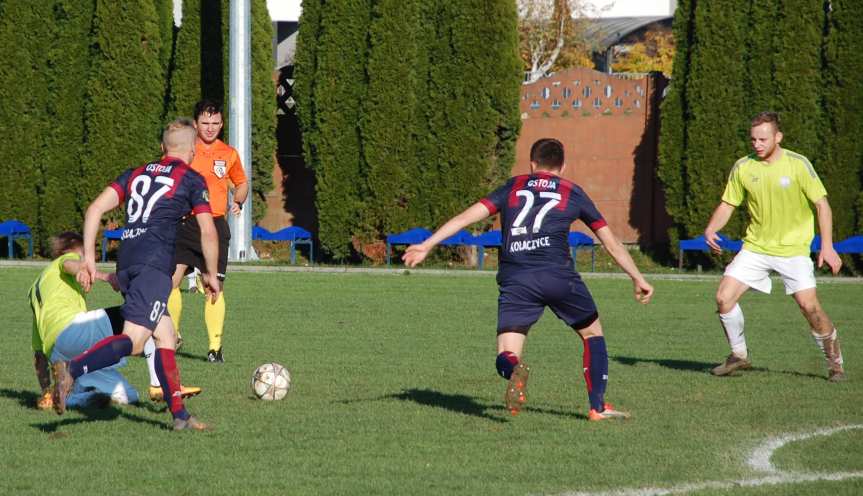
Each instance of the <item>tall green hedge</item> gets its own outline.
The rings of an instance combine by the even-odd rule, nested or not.
[[[744,88],[745,68],[743,61],[745,50],[745,13],[735,0],[713,0],[709,2],[699,2],[695,14],[696,43],[691,46],[690,66],[686,81],[689,119],[686,127],[685,172],[687,180],[687,210],[681,220],[689,234],[700,232],[706,225],[713,210],[721,197],[729,170],[736,160],[748,151],[744,137],[747,129],[746,116],[749,112],[744,107]],[[742,234],[738,215],[725,229],[726,233],[737,236]]]
[[[0,150],[6,174],[0,185],[0,220],[16,218],[32,226],[37,250],[47,255],[48,237],[62,230],[81,230],[83,209],[120,171],[158,156],[161,131],[166,121],[178,115],[191,115],[193,103],[203,95],[224,100],[227,74],[227,2],[184,0],[183,29],[174,27],[173,0],[144,0],[136,2],[49,0],[34,2],[4,0],[0,2],[0,54],[5,62],[0,66],[0,132],[4,137]],[[271,187],[275,145],[275,100],[273,75],[272,28],[265,0],[252,0],[252,123],[255,220],[264,215],[262,198]],[[121,221],[116,213],[112,220]]]
[[[297,65],[297,78],[313,78],[314,94],[307,93],[310,82],[301,83],[296,96],[306,98],[300,105],[308,105],[309,99],[314,100],[313,121],[304,124],[315,129],[311,132],[306,132],[303,139],[311,141],[308,146],[317,155],[309,162],[316,172],[316,198],[319,215],[319,236],[324,247],[337,259],[345,259],[351,255],[352,240],[361,241],[365,234],[360,227],[360,213],[365,206],[367,191],[364,181],[366,166],[363,155],[359,124],[367,87],[368,32],[371,19],[371,0],[346,0],[341,2],[323,3],[317,8],[304,5],[304,12],[300,22],[302,27],[309,12],[316,17],[316,38],[302,40],[303,50],[314,49],[314,74],[309,74],[309,67]],[[310,30],[303,29],[299,36],[309,35]],[[300,114],[305,118],[309,108]]]
[[[44,110],[49,96],[46,90],[46,79],[40,68],[44,66],[50,27],[44,20],[50,13],[43,4],[33,5],[28,0],[5,0],[0,7],[0,56],[4,62],[0,66],[0,133],[4,145],[0,147],[0,161],[3,165],[3,179],[0,183],[0,220],[16,219],[26,223],[34,229],[36,239],[44,241],[41,226],[44,217],[38,198],[45,192],[45,184],[43,167],[45,152],[43,131],[48,123]]]
[[[677,223],[672,238],[697,236],[703,229],[713,208],[720,200],[726,177],[737,158],[751,152],[748,141],[749,118],[763,110],[779,111],[783,120],[784,146],[809,157],[825,184],[834,213],[834,236],[840,240],[862,227],[863,198],[860,194],[863,151],[859,137],[863,128],[859,116],[863,108],[863,3],[846,0],[782,0],[777,2],[712,0],[708,2],[680,1],[674,23],[677,54],[671,88],[662,106],[659,176],[665,188],[668,212]],[[745,215],[737,214],[723,232],[740,237]]]
[[[47,53],[47,91],[51,96],[46,101],[45,115],[51,123],[44,131],[46,139],[45,154],[43,165],[45,189],[40,199],[41,209],[44,214],[41,229],[45,237],[67,230],[80,230],[83,203],[79,198],[78,182],[72,178],[79,177],[85,150],[82,140],[84,133],[84,109],[82,103],[86,97],[87,87],[80,82],[87,79],[90,71],[89,34],[94,12],[94,3],[74,0],[59,0],[54,3],[51,17],[52,35],[49,39],[50,48]]]
[[[775,102],[773,108],[781,114],[783,131],[786,136],[783,141],[783,146],[807,156],[815,163],[820,162],[821,144],[819,129],[822,122],[821,108],[822,70],[822,44],[825,21],[825,11],[823,2],[810,0],[782,0],[778,2],[778,15],[774,27],[773,57]]]
[[[672,81],[661,107],[661,126],[662,138],[658,146],[659,164],[657,174],[665,188],[666,209],[673,218],[678,219],[678,223],[670,229],[669,238],[675,248],[679,239],[687,237],[680,221],[687,216],[687,186],[685,170],[686,126],[688,119],[688,107],[687,88],[689,68],[691,63],[691,48],[694,43],[694,0],[680,0],[673,22],[673,28],[676,45],[676,55],[673,62]]]
[[[517,24],[515,4],[507,0],[456,0],[408,1],[374,0],[342,2],[305,1],[299,36],[295,90],[304,136],[306,161],[316,172],[320,236],[325,248],[338,259],[350,255],[352,244],[380,241],[386,234],[410,227],[435,225],[469,205],[508,175],[514,159],[515,142],[520,126],[518,104],[521,76],[517,45]]]
[[[863,233],[863,195],[861,191],[861,175],[863,171],[863,130],[863,29],[863,3],[853,0],[832,0],[827,22],[827,35],[824,46],[825,60],[824,82],[823,159],[816,166],[823,174],[834,216],[834,237],[841,240],[854,233]],[[858,207],[852,211],[852,207],[856,202]]]
[[[84,151],[79,189],[79,207],[83,208],[120,172],[129,166],[141,164],[160,155],[159,141],[163,124],[160,120],[163,108],[164,84],[164,69],[160,64],[161,36],[157,11],[153,0],[142,0],[137,2],[123,3],[97,0],[93,19],[90,58],[92,66],[87,80],[84,110]]]
[[[275,74],[272,44],[274,35],[273,28],[265,0],[251,0],[251,96],[252,100],[251,117],[251,153],[253,221],[261,220],[266,211],[265,197],[273,187],[273,172],[275,164],[276,140],[276,117]]]

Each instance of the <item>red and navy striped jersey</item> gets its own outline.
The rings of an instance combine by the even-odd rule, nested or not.
[[[134,265],[143,264],[151,266],[169,275],[173,274],[175,268],[174,255],[177,226],[181,218],[189,214],[210,213],[209,197],[204,178],[181,160],[165,156],[162,160],[125,171],[110,185],[117,193],[126,210],[126,224],[122,235],[117,267],[119,271]]]
[[[521,270],[554,269],[574,270],[569,248],[568,238],[571,224],[576,220],[580,220],[595,231],[607,224],[587,194],[577,184],[550,173],[538,172],[532,174],[516,176],[481,200],[491,214],[500,212],[502,241],[498,279],[503,279]]]

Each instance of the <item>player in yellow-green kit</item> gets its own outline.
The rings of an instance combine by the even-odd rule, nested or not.
[[[37,406],[41,409],[50,409],[53,403],[51,398],[49,364],[59,360],[68,359],[86,349],[94,342],[113,334],[115,327],[119,329],[123,323],[117,307],[87,311],[83,289],[75,278],[82,266],[82,238],[78,233],[64,232],[53,239],[54,260],[50,262],[33,284],[28,294],[33,315],[32,345],[36,374],[43,392]],[[138,402],[138,393],[116,369],[124,364],[119,364],[115,367],[102,370],[76,383],[66,403],[70,406],[84,406],[99,398],[108,398],[118,404]],[[98,272],[97,279],[116,285],[115,275]]]
[[[737,207],[745,203],[751,220],[745,234],[743,248],[726,269],[716,294],[719,318],[731,348],[731,353],[724,362],[712,370],[713,375],[726,376],[737,370],[751,368],[751,363],[744,335],[744,317],[738,301],[749,288],[770,294],[772,284],[769,275],[774,271],[781,277],[787,294],[792,296],[809,324],[812,336],[826,358],[829,382],[839,382],[846,378],[836,329],[817,298],[813,262],[810,256],[810,245],[814,237],[815,218],[811,205],[815,207],[821,240],[818,267],[826,263],[835,276],[843,265],[832,244],[832,214],[825,189],[812,165],[804,156],[781,147],[782,137],[779,115],[773,112],[762,112],[752,120],[750,135],[754,153],[738,160],[732,169],[721,202],[714,212],[704,232],[705,241],[717,253],[721,251],[717,231],[724,227]]]
[[[71,359],[80,354],[99,341],[122,331],[123,321],[119,306],[87,311],[83,288],[75,278],[83,267],[83,239],[79,233],[64,232],[52,239],[53,259],[43,270],[31,287],[28,295],[33,316],[32,343],[35,370],[42,392],[37,405],[42,410],[53,408],[49,363]],[[140,395],[117,370],[125,364],[124,360],[117,364],[80,377],[74,384],[73,389],[66,401],[68,407],[77,407],[100,404],[102,400],[109,399],[116,404],[136,403]],[[150,371],[151,383],[158,380],[155,375],[153,354],[156,346],[151,339],[143,347]],[[96,271],[96,279],[110,283],[115,290],[120,290],[114,274]],[[182,390],[184,397],[200,393],[200,388],[189,387]]]

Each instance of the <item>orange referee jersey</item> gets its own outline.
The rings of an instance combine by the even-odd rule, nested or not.
[[[210,206],[214,217],[225,216],[227,209],[228,180],[236,187],[247,182],[245,174],[238,154],[236,150],[222,141],[217,139],[210,146],[204,145],[200,141],[196,143],[195,156],[190,166],[204,177],[210,196]]]

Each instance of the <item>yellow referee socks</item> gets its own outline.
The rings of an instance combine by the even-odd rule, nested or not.
[[[179,288],[173,288],[169,296],[167,304],[168,305],[168,309],[177,337],[180,338],[180,321],[182,310],[182,297]]]
[[[209,339],[209,349],[216,351],[221,350],[221,340],[224,324],[226,310],[226,306],[224,296],[224,292],[220,292],[218,298],[214,304],[208,298],[205,304],[204,315],[205,322]]]

